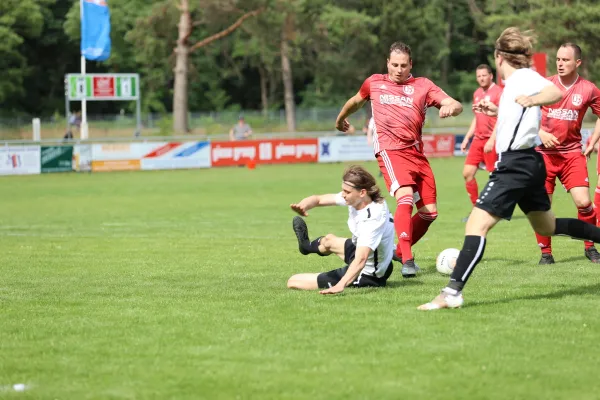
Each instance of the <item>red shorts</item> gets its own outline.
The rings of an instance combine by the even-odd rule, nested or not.
[[[488,139],[474,138],[472,141],[470,147],[468,151],[467,156],[465,163],[466,165],[470,165],[479,166],[480,162],[485,162],[486,170],[491,173],[495,168],[495,164],[498,159],[498,155],[497,154],[494,146],[493,150],[489,153],[484,153],[484,147],[488,140]]]
[[[554,191],[556,178],[561,182],[564,188],[568,191],[575,187],[589,187],[589,183],[587,165],[587,160],[585,156],[579,152],[572,152],[560,154],[548,154],[542,153],[546,167],[547,175],[545,185],[547,193],[551,195]]]
[[[416,203],[418,208],[428,204],[435,204],[437,199],[435,181],[433,173],[427,158],[413,146],[399,150],[384,150],[375,155],[389,191],[392,197],[398,188],[405,186],[412,186],[414,191],[418,193],[420,198]]]

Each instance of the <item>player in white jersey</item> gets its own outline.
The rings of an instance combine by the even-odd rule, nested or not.
[[[496,127],[496,148],[499,158],[487,184],[479,196],[467,222],[465,240],[448,284],[437,297],[430,302],[420,306],[419,310],[430,310],[461,307],[463,303],[462,291],[468,279],[484,253],[487,233],[502,219],[510,220],[516,204],[525,213],[535,232],[545,236],[565,235],[598,243],[600,239],[600,228],[577,219],[556,218],[550,209],[550,202],[545,189],[546,170],[542,155],[534,149],[539,130],[541,113],[540,106],[555,103],[562,98],[562,90],[529,68],[533,51],[532,38],[515,27],[505,30],[495,42],[495,61],[497,69],[505,81],[505,88],[498,107],[486,99],[477,104],[478,109],[488,115],[498,115]]]
[[[379,287],[384,286],[393,269],[392,262],[395,235],[392,217],[373,176],[363,168],[355,165],[348,168],[343,175],[341,192],[335,194],[313,195],[289,206],[301,216],[307,216],[310,209],[320,206],[347,206],[349,211],[348,226],[352,234],[352,239],[344,238],[329,234],[310,241],[307,228],[303,219],[298,216],[294,217],[293,226],[298,240],[300,252],[305,255],[313,253],[323,256],[334,254],[340,257],[346,263],[344,267],[321,274],[313,273],[296,274],[289,279],[287,284],[288,288],[308,290],[323,289],[320,294],[333,294],[342,292],[346,286],[361,287]]]

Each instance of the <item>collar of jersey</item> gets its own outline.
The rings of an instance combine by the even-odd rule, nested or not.
[[[385,74],[385,79],[392,84],[399,85],[404,85],[409,84],[415,80],[414,76],[411,73],[409,76],[405,81],[401,83],[397,83],[393,81],[389,78],[389,74]]]

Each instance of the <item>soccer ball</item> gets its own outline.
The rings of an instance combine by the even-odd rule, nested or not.
[[[438,272],[444,275],[451,275],[452,272],[456,263],[460,250],[453,248],[449,248],[442,251],[438,256],[436,260],[436,268]]]

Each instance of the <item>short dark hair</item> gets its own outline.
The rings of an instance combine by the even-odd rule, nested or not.
[[[580,60],[582,57],[582,52],[581,47],[576,44],[571,42],[567,42],[563,44],[559,47],[572,48],[574,52],[575,60]]]
[[[488,73],[491,74],[493,73],[492,69],[489,65],[485,64],[479,64],[481,65],[477,66],[476,70],[480,70],[483,69],[487,70]]]
[[[390,55],[395,52],[399,53],[403,53],[409,56],[409,60],[413,59],[412,58],[411,53],[411,48],[407,44],[397,41],[399,42],[394,42],[390,47],[389,51],[389,55]]]

